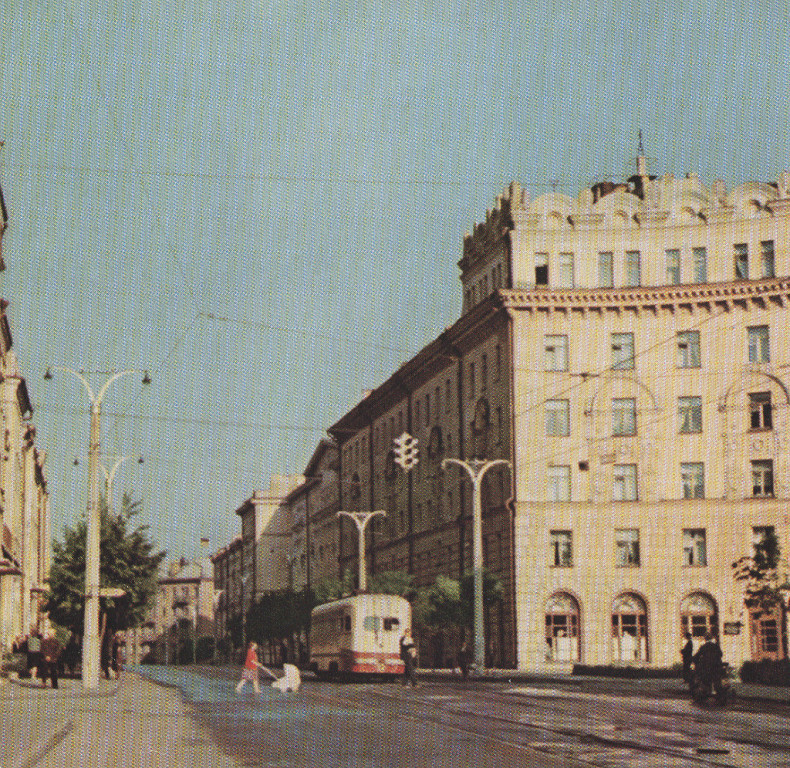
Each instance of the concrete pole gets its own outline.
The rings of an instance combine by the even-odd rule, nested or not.
[[[344,515],[349,517],[355,522],[358,532],[358,555],[359,559],[358,570],[358,589],[361,594],[367,590],[365,543],[365,529],[369,521],[376,515],[382,515],[386,516],[386,512],[382,510],[368,512],[358,512],[338,511],[337,516]]]
[[[91,414],[89,448],[89,487],[87,516],[85,597],[82,676],[84,689],[98,689],[99,671],[99,592],[100,570],[100,522],[98,473],[99,469],[100,427],[100,402],[94,401],[91,405]]]
[[[447,464],[455,464],[464,468],[469,475],[473,486],[472,532],[473,558],[473,608],[474,664],[478,671],[483,671],[485,667],[485,644],[483,600],[483,549],[482,526],[482,502],[481,489],[483,476],[492,466],[503,465],[511,466],[509,461],[501,459],[493,460],[487,460],[473,459],[468,462],[460,459],[447,458],[442,461],[442,468],[446,470]]]

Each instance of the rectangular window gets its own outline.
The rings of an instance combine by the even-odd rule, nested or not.
[[[571,492],[570,481],[570,466],[549,466],[547,471],[548,493],[548,501],[553,502],[566,502],[570,501]]]
[[[548,286],[548,253],[535,253],[535,286]]]
[[[599,287],[613,287],[614,283],[613,268],[613,252],[600,252],[598,255],[598,281]]]
[[[545,412],[546,436],[569,436],[569,400],[548,400],[545,404]]]
[[[771,392],[759,392],[757,393],[749,393],[750,430],[767,430],[772,429],[772,417]]]
[[[632,333],[613,333],[611,337],[612,361],[612,369],[617,370],[634,369],[634,338]]]
[[[546,371],[564,371],[568,370],[568,337],[564,335],[548,335],[544,337],[544,358]]]
[[[677,366],[680,368],[698,368],[701,366],[700,343],[700,335],[699,331],[683,331],[677,333],[677,341],[678,357]]]
[[[694,282],[701,283],[707,282],[707,251],[705,247],[697,247],[692,249],[694,274]]]
[[[441,391],[439,386],[436,386],[434,391],[435,413],[435,419],[438,423],[441,415],[440,398],[440,393]]]
[[[476,380],[475,373],[475,366],[474,362],[470,362],[468,368],[468,383],[469,391],[468,395],[469,399],[474,399],[475,395]]]
[[[431,406],[430,393],[425,394],[425,423],[427,427],[430,423],[431,419]]]
[[[704,463],[681,463],[681,476],[684,499],[700,499],[704,498]]]
[[[636,434],[636,402],[634,398],[618,398],[612,400],[612,434],[615,435],[627,436]]]
[[[762,278],[771,278],[775,277],[775,267],[774,244],[773,240],[761,241],[761,251],[762,273]]]
[[[574,255],[571,253],[559,253],[559,260],[558,287],[565,288],[574,288]]]
[[[636,465],[632,464],[614,465],[613,490],[613,501],[633,501],[638,499]]]
[[[748,244],[734,244],[734,269],[735,279],[748,279],[749,275],[748,254]]]
[[[764,326],[753,326],[748,328],[748,355],[750,363],[765,363],[770,362],[769,333],[769,327]]]
[[[625,253],[625,285],[631,287],[641,285],[641,257],[639,251],[630,251]]]
[[[445,412],[449,413],[451,409],[452,397],[452,384],[451,379],[447,378],[445,384]]]
[[[683,540],[684,566],[707,566],[706,538],[706,533],[705,529],[683,529]]]
[[[773,460],[755,460],[751,462],[752,478],[752,496],[757,497],[772,497],[774,494],[773,471]]]
[[[682,397],[678,398],[679,433],[683,434],[692,433],[698,433],[702,431],[702,410],[701,397],[695,396],[690,397]]]
[[[666,265],[666,275],[667,283],[673,285],[680,284],[681,280],[680,269],[680,251],[677,249],[670,249],[665,251]]]
[[[774,526],[756,526],[752,528],[752,540],[753,552],[759,546],[766,542],[769,537],[775,537],[775,530]]]
[[[486,393],[488,384],[488,366],[487,355],[483,354],[481,358],[481,391]]]
[[[560,567],[572,567],[572,544],[571,531],[564,531],[554,530],[550,532],[551,552],[551,558],[553,566]]]
[[[615,533],[616,541],[616,567],[636,567],[640,565],[639,529],[631,528],[626,529],[617,529]]]
[[[501,379],[502,371],[502,349],[501,345],[497,344],[495,350],[495,381],[499,381]]]

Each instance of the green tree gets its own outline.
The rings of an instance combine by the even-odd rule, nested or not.
[[[766,528],[760,540],[755,542],[752,555],[741,557],[732,564],[736,581],[743,582],[744,594],[744,605],[757,616],[764,613],[771,613],[785,604],[786,595],[790,590],[790,583],[788,579],[788,564],[782,559],[779,541],[773,528]]]
[[[312,588],[316,605],[322,604],[333,601],[352,594],[354,589],[354,575],[351,569],[346,569],[342,579],[335,576],[324,577],[313,584]]]
[[[121,630],[140,625],[153,601],[157,587],[157,571],[167,553],[163,551],[155,552],[148,535],[148,527],[143,525],[132,528],[133,518],[140,512],[142,501],[133,501],[130,494],[124,493],[118,515],[109,512],[105,498],[100,501],[100,587],[120,587],[125,593],[121,598],[104,598],[100,600],[101,625],[111,631]],[[83,515],[74,528],[65,527],[63,542],[53,541],[53,554],[46,600],[46,609],[53,621],[78,635],[82,634],[84,610],[86,521]]]
[[[369,592],[379,594],[387,594],[396,595],[408,598],[413,595],[413,591],[412,586],[413,576],[404,571],[400,570],[396,571],[391,570],[372,575],[369,580]]]
[[[459,581],[439,574],[433,585],[419,592],[414,609],[415,623],[432,628],[463,629],[472,626],[474,611],[473,603],[474,587],[474,575],[469,571]],[[500,580],[488,571],[483,571],[483,599],[484,607],[489,607],[496,604],[502,598],[503,588]]]

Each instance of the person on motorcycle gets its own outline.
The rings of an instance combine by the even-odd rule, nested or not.
[[[692,657],[695,673],[701,683],[709,689],[714,691],[720,699],[724,694],[723,679],[724,675],[723,656],[722,650],[711,634],[707,632],[704,642]]]

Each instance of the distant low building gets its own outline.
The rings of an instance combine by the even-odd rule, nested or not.
[[[202,643],[201,638],[211,638],[209,644],[212,657],[215,630],[214,607],[215,586],[212,561],[209,557],[191,562],[183,558],[168,565],[166,573],[158,579],[156,602],[138,634],[141,660],[152,660],[163,664],[186,663],[194,658],[198,649],[193,648],[193,642]]]

